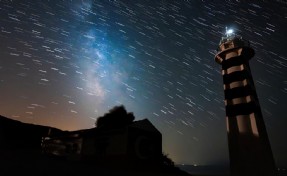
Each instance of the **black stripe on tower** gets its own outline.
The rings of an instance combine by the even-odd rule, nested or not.
[[[238,123],[237,122],[237,118],[228,118],[228,122],[229,132],[228,130],[230,136],[232,134],[234,135],[239,132]],[[231,132],[232,130],[232,133]]]
[[[238,81],[244,81],[242,80],[247,79],[247,81],[250,77],[251,76],[247,75],[245,71],[238,71],[228,74],[224,74],[223,77],[223,81],[225,85],[227,85],[233,82]]]
[[[239,104],[233,105],[226,105],[226,116],[230,117],[234,117],[238,115],[248,115],[252,113],[257,109],[256,106],[255,102],[253,101],[251,101],[251,102]]]
[[[236,57],[232,57],[226,60],[224,60],[224,62],[222,64],[222,69],[226,70],[227,69],[234,66],[239,66],[239,65],[247,63],[246,60],[247,59],[241,56],[234,56]]]
[[[254,94],[254,90],[248,85],[240,87],[238,87],[230,89],[226,89],[224,92],[225,96],[225,99],[229,99],[230,100],[236,98],[245,97],[249,95],[253,95]]]

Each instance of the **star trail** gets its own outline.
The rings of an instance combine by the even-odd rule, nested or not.
[[[286,101],[287,97],[287,7],[285,3],[266,1],[219,1],[181,0],[177,1],[165,0],[152,1],[148,0],[81,0],[41,0],[37,1],[29,0],[0,0],[0,114],[24,122],[51,126],[66,130],[93,128],[96,119],[117,105],[123,104],[129,112],[133,112],[137,120],[147,118],[163,133],[163,150],[177,163],[204,165],[214,164],[219,165],[228,163],[228,152],[226,130],[223,86],[220,66],[214,60],[215,53],[226,26],[233,28],[235,32],[249,40],[256,53],[250,64],[265,122],[276,162],[279,167],[287,163]]]

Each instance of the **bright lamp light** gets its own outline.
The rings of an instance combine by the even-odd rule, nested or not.
[[[232,34],[234,32],[233,29],[228,29],[226,32],[226,34]]]

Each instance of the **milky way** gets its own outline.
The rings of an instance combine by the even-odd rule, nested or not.
[[[287,9],[284,3],[271,3],[267,1],[252,3],[236,1],[162,0],[155,1],[147,0],[108,0],[80,1],[68,0],[64,1],[0,0],[0,99],[0,114],[19,121],[51,126],[67,130],[73,130],[93,127],[96,119],[116,105],[123,104],[129,112],[134,112],[137,120],[147,118],[163,133],[163,149],[176,163],[197,164],[228,164],[228,156],[223,89],[221,66],[215,63],[214,58],[219,41],[227,26],[250,41],[256,53],[250,64],[258,95],[277,165],[287,163],[286,125],[287,73]]]

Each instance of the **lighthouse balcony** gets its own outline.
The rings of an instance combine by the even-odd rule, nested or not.
[[[250,47],[250,42],[248,40],[244,40],[242,37],[238,36],[230,36],[228,37],[223,37],[220,42],[219,47],[217,50],[219,52],[224,51],[230,49],[242,47]]]

